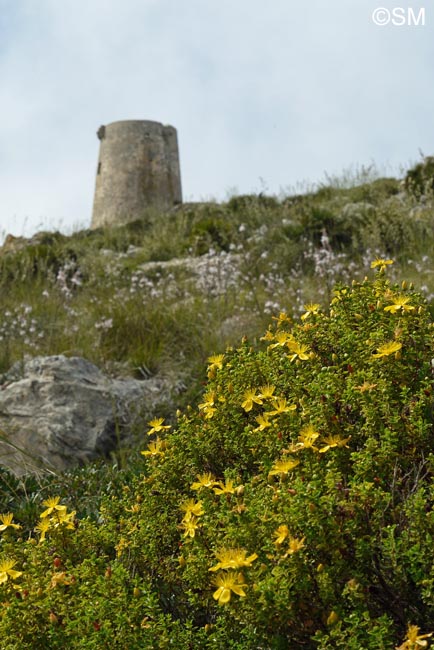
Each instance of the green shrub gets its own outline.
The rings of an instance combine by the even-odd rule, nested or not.
[[[373,249],[380,248],[386,254],[403,261],[407,260],[410,252],[411,256],[418,255],[420,251],[424,249],[425,243],[433,237],[433,225],[432,216],[410,219],[404,214],[398,202],[382,206],[370,215],[361,231],[362,235],[360,243]]]
[[[214,207],[211,211],[209,208],[192,224],[189,239],[189,248],[193,251],[195,255],[201,255],[207,252],[211,247],[220,250],[229,251],[229,247],[234,238],[233,226],[228,219],[227,216],[221,209]]]
[[[19,522],[3,514],[0,566],[0,633],[4,650],[59,648],[107,649],[176,648],[252,650],[303,648],[309,649],[391,650],[401,643],[401,650],[428,646],[434,620],[432,543],[434,534],[433,325],[422,297],[411,289],[390,283],[385,275],[391,260],[376,260],[376,279],[337,287],[329,308],[308,304],[300,322],[294,323],[282,312],[255,348],[247,342],[208,359],[208,381],[198,408],[181,413],[174,431],[159,417],[150,422],[143,448],[143,470],[109,487],[96,516],[74,511],[73,491],[64,500],[45,498],[30,534],[12,525]]]
[[[341,218],[332,211],[324,208],[313,207],[302,221],[303,229],[303,235],[311,240],[316,246],[320,245],[324,233],[327,233],[332,248],[338,251],[349,247],[352,241],[352,232],[354,225],[352,221],[346,221]]]
[[[7,285],[25,280],[32,280],[39,276],[45,276],[49,273],[56,275],[63,262],[68,261],[68,254],[61,254],[54,240],[46,243],[40,243],[28,246],[23,249],[16,252],[11,252],[0,257],[0,276],[2,285]]]
[[[350,189],[349,194],[353,202],[361,202],[366,201],[374,203],[384,200],[399,193],[399,181],[393,178],[389,178],[385,177],[374,180],[370,183],[366,183],[357,186]]]
[[[234,213],[245,213],[259,208],[272,209],[278,208],[279,204],[278,199],[272,196],[268,196],[261,193],[257,195],[253,194],[241,195],[233,196],[228,202],[227,206],[230,211]]]
[[[404,179],[404,185],[407,192],[417,198],[419,198],[423,195],[432,194],[434,187],[434,157],[430,156],[424,158],[422,162],[419,163],[409,170],[408,170]]]

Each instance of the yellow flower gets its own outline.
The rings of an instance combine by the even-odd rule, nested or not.
[[[266,384],[268,385],[261,386],[259,390],[260,392],[259,397],[263,399],[267,399],[272,398],[275,390],[275,386]]]
[[[210,391],[204,395],[204,401],[198,405],[199,410],[204,411],[206,419],[211,419],[216,411],[215,405],[216,395],[214,391]]]
[[[169,425],[163,425],[164,419],[165,418],[156,418],[152,420],[147,423],[151,426],[151,429],[147,432],[149,436],[150,435],[157,433],[161,431],[170,429],[172,427]]]
[[[371,268],[381,267],[379,269],[380,272],[384,272],[386,268],[387,265],[390,265],[394,263],[393,260],[380,258],[375,259],[371,264]]]
[[[396,648],[396,650],[416,650],[419,648],[426,648],[428,644],[427,638],[431,637],[434,633],[423,634],[419,634],[419,627],[415,625],[408,625],[407,636],[403,644]]]
[[[372,355],[375,358],[379,358],[383,357],[388,356],[397,352],[402,349],[402,344],[396,341],[392,341],[382,345],[378,347],[378,351]]]
[[[205,487],[210,488],[214,486],[216,482],[214,476],[210,473],[206,473],[201,475],[197,475],[198,480],[191,485],[191,490],[199,490]]]
[[[287,345],[290,350],[293,354],[288,356],[291,362],[298,358],[298,359],[303,360],[308,360],[310,351],[308,346],[301,344],[296,341],[289,341]]]
[[[357,390],[361,392],[361,393],[373,390],[374,389],[377,387],[377,384],[373,384],[366,381],[364,383],[360,385],[355,387],[355,390]]]
[[[300,539],[290,536],[289,539],[288,546],[289,546],[287,555],[288,554],[293,554],[297,552],[303,548],[304,546],[305,536],[301,539]]]
[[[411,311],[416,308],[408,303],[410,303],[410,297],[406,296],[397,296],[394,300],[393,304],[388,306],[384,308],[384,311],[388,311],[394,314],[399,311],[403,312],[407,311]]]
[[[57,527],[64,524],[67,529],[75,529],[74,523],[74,519],[77,511],[72,511],[68,514],[65,509],[65,511],[55,512],[50,519],[50,523],[51,523],[53,527]]]
[[[299,442],[295,445],[300,448],[308,448],[316,450],[316,448],[314,445],[315,442],[320,435],[314,428],[311,423],[302,429],[298,437]]]
[[[211,406],[214,406],[216,398],[216,394],[213,390],[209,392],[205,393],[203,397],[205,401],[199,404],[199,410],[203,410]]]
[[[347,442],[350,440],[351,436],[345,438],[341,438],[337,435],[331,435],[325,438],[324,437],[325,446],[319,449],[319,453],[326,453],[329,449],[339,447],[344,447],[348,448]]]
[[[151,456],[155,457],[159,455],[164,455],[165,442],[157,438],[156,440],[151,442],[148,446],[147,450],[139,452],[145,456]]]
[[[273,315],[272,319],[277,321],[277,327],[279,327],[285,323],[289,323],[291,322],[291,318],[284,312],[280,312],[279,316],[278,317],[274,317]]]
[[[66,512],[67,508],[65,505],[59,505],[60,497],[55,497],[53,498],[48,498],[47,500],[43,501],[43,505],[48,508],[42,513],[41,512],[40,518],[42,519],[50,515],[54,512]]]
[[[289,343],[287,342],[293,341],[293,336],[291,333],[284,331],[279,331],[275,334],[274,339],[277,342],[270,345],[269,348],[272,349],[279,347],[283,347]]]
[[[301,317],[302,320],[306,320],[309,316],[313,315],[317,315],[320,308],[320,304],[312,303],[304,305],[304,309],[306,309],[306,311]]]
[[[288,536],[289,535],[289,531],[287,526],[285,525],[280,525],[274,532],[273,534],[276,538],[274,542],[274,544],[279,545],[281,545]]]
[[[271,415],[278,415],[283,413],[290,412],[296,410],[297,406],[293,404],[287,406],[287,402],[286,398],[274,398],[274,405],[275,409],[268,414]]]
[[[254,553],[247,557],[247,550],[239,548],[230,549],[224,548],[220,551],[216,552],[216,556],[219,561],[216,565],[209,569],[209,571],[214,572],[220,569],[224,570],[231,569],[236,569],[248,566],[250,566],[253,561],[257,559],[258,555]]]
[[[255,389],[248,389],[243,396],[243,401],[241,404],[242,408],[248,413],[253,407],[254,402],[259,405],[263,403],[260,395],[257,395]]]
[[[215,494],[231,494],[235,493],[235,488],[233,484],[233,480],[231,479],[226,479],[225,484],[221,481],[216,482],[217,487],[213,487]]]
[[[334,290],[333,295],[335,296],[334,297],[331,302],[332,305],[337,303],[341,301],[345,298],[348,293],[348,289],[344,289],[340,290]]]
[[[138,503],[131,505],[131,508],[125,508],[126,511],[135,514],[139,513],[141,509],[141,507],[139,503]]]
[[[41,520],[39,524],[34,528],[35,532],[38,532],[40,535],[39,542],[41,542],[45,540],[46,534],[51,527],[51,523],[49,519],[46,518]]]
[[[60,585],[67,586],[73,584],[75,581],[74,577],[68,575],[63,571],[59,572],[55,572],[51,578],[50,587],[53,589]]]
[[[13,569],[13,565],[14,567],[17,561],[9,559],[5,559],[0,562],[0,584],[6,583],[10,577],[13,579],[15,579],[22,575],[22,571],[17,571]]]
[[[124,551],[129,546],[129,542],[130,541],[126,540],[123,536],[115,546],[117,558],[121,557]]]
[[[275,337],[271,330],[267,330],[264,336],[260,338],[260,340],[269,341],[275,340],[274,339]]]
[[[300,462],[291,458],[287,458],[289,459],[277,461],[273,466],[269,473],[269,476],[278,475],[281,477],[286,475],[296,467]]]
[[[197,518],[194,516],[187,520],[183,520],[181,525],[184,529],[183,537],[187,537],[194,538],[195,536],[196,531],[199,526]]]
[[[254,430],[256,431],[262,431],[271,426],[271,424],[268,419],[270,414],[265,413],[261,415],[259,415],[255,418],[259,426]]]
[[[182,521],[188,521],[194,517],[198,517],[204,514],[204,510],[202,505],[202,501],[195,502],[194,499],[187,499],[180,507],[181,510],[186,513]]]
[[[274,544],[280,546],[289,536],[288,545],[288,550],[284,556],[285,558],[289,555],[291,555],[301,550],[304,546],[305,536],[301,539],[296,538],[289,534],[288,526],[284,525],[280,525],[274,532],[275,539]]]
[[[208,371],[212,369],[222,369],[223,366],[224,354],[217,354],[219,355],[214,355],[210,356],[207,360],[209,365],[208,367]]]
[[[13,515],[12,513],[9,513],[5,514],[0,514],[0,521],[2,522],[0,526],[0,530],[1,532],[5,530],[9,527],[17,529],[21,528],[22,527],[18,524],[13,523]]]
[[[242,598],[246,596],[244,588],[248,586],[244,583],[244,576],[240,573],[232,573],[224,573],[215,577],[214,584],[219,588],[213,593],[213,597],[221,606],[229,602],[231,597],[231,591]]]

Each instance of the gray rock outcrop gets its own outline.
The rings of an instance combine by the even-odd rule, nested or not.
[[[165,380],[156,377],[141,381],[130,378],[122,379],[110,379],[93,364],[83,358],[58,356],[30,358],[14,365],[4,378],[4,382],[0,387],[0,464],[18,475],[37,472],[42,469],[61,470],[93,460],[100,456],[106,456],[116,447],[123,432],[129,431],[139,412],[153,414],[158,405],[170,402],[170,388]]]

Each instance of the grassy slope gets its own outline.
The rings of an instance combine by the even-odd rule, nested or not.
[[[227,203],[191,204],[164,215],[148,211],[142,220],[122,227],[79,232],[66,236],[54,233],[37,236],[37,241],[15,251],[4,252],[0,257],[0,373],[6,372],[12,363],[28,355],[64,354],[85,356],[109,373],[145,377],[158,372],[181,380],[187,389],[176,397],[179,409],[197,401],[202,386],[206,358],[247,336],[253,341],[262,335],[271,317],[283,310],[297,317],[307,302],[326,303],[336,282],[364,276],[376,255],[395,258],[394,275],[413,279],[431,301],[434,296],[434,283],[430,266],[434,240],[434,211],[430,200],[423,202],[401,191],[399,181],[381,178],[359,185],[335,183],[308,194],[278,199],[261,196],[236,196]],[[76,499],[92,510],[97,503],[96,487],[113,481],[113,465],[88,468],[67,476],[47,479],[47,486],[55,479],[57,492],[76,490]],[[2,512],[21,499],[23,486],[4,475]],[[46,489],[30,481],[23,507],[29,507],[29,497],[37,489]],[[125,451],[114,459],[116,466],[126,466]],[[190,259],[186,267],[169,263],[175,258]],[[194,258],[200,258],[200,276],[194,274]]]

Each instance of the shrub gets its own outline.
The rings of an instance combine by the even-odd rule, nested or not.
[[[219,250],[229,251],[230,245],[234,238],[233,226],[227,218],[227,216],[222,209],[215,206],[205,206],[203,210],[203,216],[199,216],[191,225],[191,230],[188,242],[189,248],[197,255],[201,255],[207,252],[211,248],[215,248]]]
[[[422,246],[425,239],[431,235],[431,223],[426,223],[421,219],[415,219],[411,222],[402,212],[402,208],[396,203],[393,203],[379,208],[367,219],[363,229],[361,241],[366,245],[374,247],[381,245],[384,252],[388,255],[395,257],[399,257],[405,260],[408,256],[408,249],[416,253]]]
[[[404,185],[407,192],[417,198],[427,194],[432,194],[434,187],[434,157],[430,156],[426,156],[423,160],[408,171],[404,179]]]
[[[432,543],[434,532],[433,499],[433,326],[423,298],[411,289],[391,283],[385,275],[391,260],[376,260],[376,279],[337,287],[328,310],[312,304],[295,324],[282,312],[255,348],[245,339],[239,348],[208,358],[208,382],[198,408],[181,414],[174,432],[160,417],[150,422],[143,450],[143,470],[107,492],[96,519],[71,510],[74,502],[52,497],[43,502],[34,529],[25,533],[7,513],[1,516],[0,599],[3,605],[0,633],[4,650],[51,648],[119,648],[276,649],[281,648],[390,650],[400,643],[401,650],[427,646],[434,621]]]
[[[247,195],[239,195],[231,197],[227,205],[229,210],[235,213],[244,213],[259,208],[274,209],[278,208],[279,204],[278,200],[273,196],[268,196],[261,193],[257,195],[253,194]]]
[[[347,222],[331,211],[323,208],[313,207],[302,221],[304,228],[304,236],[308,237],[316,246],[320,246],[322,237],[326,231],[332,247],[338,251],[349,247],[352,241],[352,231],[355,227],[351,222]]]
[[[377,203],[382,200],[384,200],[399,193],[399,183],[395,178],[378,178],[370,183],[366,183],[352,188],[349,192],[352,201],[356,202],[363,201],[367,201]]]

